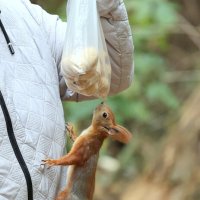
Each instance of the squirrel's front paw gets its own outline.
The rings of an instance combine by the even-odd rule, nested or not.
[[[73,127],[72,123],[69,122],[68,121],[65,125],[67,131],[69,132],[73,132]]]
[[[42,165],[46,165],[46,164],[50,166],[58,165],[57,164],[57,160],[51,159],[46,159],[42,160]]]
[[[66,122],[66,130],[68,131],[70,139],[73,141],[75,141],[75,140],[77,137],[74,131],[73,126],[72,124],[68,122],[67,124]]]

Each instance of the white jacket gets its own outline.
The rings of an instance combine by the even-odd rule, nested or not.
[[[64,41],[66,26],[57,16],[48,14],[38,6],[31,4],[29,0],[0,0],[0,6],[1,12],[0,17],[9,36],[15,50],[15,54],[11,56],[3,33],[0,29],[0,90],[2,93],[10,115],[17,142],[30,173],[33,185],[34,200],[50,200],[54,199],[56,194],[65,182],[65,177],[62,173],[62,167],[52,167],[48,169],[40,165],[42,159],[49,158],[58,158],[63,154],[65,147],[65,134],[64,117],[61,99],[66,100],[82,100],[86,98],[76,94],[69,98],[66,92],[66,86],[60,73],[60,63]],[[99,11],[102,17],[101,21],[105,35],[112,66],[112,81],[110,94],[114,94],[123,90],[129,86],[132,80],[133,74],[133,49],[131,31],[128,22],[126,11],[123,2],[118,0],[97,0]],[[25,178],[11,146],[8,136],[3,112],[0,106],[0,200],[27,200],[27,190]]]

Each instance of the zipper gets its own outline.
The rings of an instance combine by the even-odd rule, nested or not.
[[[13,54],[14,56],[15,52],[14,49],[9,37],[3,24],[1,20],[1,17],[0,19],[0,27],[2,31],[8,46],[9,50],[12,56]],[[0,13],[1,15],[1,11],[0,9]]]
[[[8,136],[13,150],[15,155],[22,170],[24,174],[27,186],[28,198],[28,200],[33,200],[33,190],[31,177],[27,166],[22,155],[16,140],[15,135],[13,129],[12,123],[7,107],[0,89],[0,105],[5,119]]]

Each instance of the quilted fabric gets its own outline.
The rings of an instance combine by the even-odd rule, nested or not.
[[[6,0],[1,0],[0,3],[2,10],[1,19],[12,42],[16,53],[13,57],[9,51],[3,35],[0,30],[0,87],[6,102],[12,121],[14,130],[19,147],[25,160],[31,174],[33,184],[34,198],[38,200],[47,199],[54,199],[57,192],[57,188],[61,179],[61,167],[52,167],[48,169],[44,168],[40,165],[42,159],[49,158],[57,158],[61,156],[65,148],[65,136],[64,117],[62,105],[59,92],[59,81],[57,65],[53,54],[55,46],[51,45],[57,43],[49,35],[55,36],[54,30],[49,27],[44,28],[42,20],[42,12],[39,8],[35,9],[38,12],[31,12],[29,7],[31,6],[29,2]],[[26,184],[24,176],[20,167],[13,153],[6,130],[4,116],[0,108],[0,200],[14,200],[27,200],[27,195]],[[56,27],[57,17],[51,15],[50,19],[53,27]],[[20,8],[15,9],[16,6]]]
[[[49,158],[57,158],[61,156],[65,149],[65,136],[64,115],[60,95],[65,99],[73,100],[66,95],[66,86],[62,81],[62,76],[60,73],[60,64],[66,24],[60,21],[57,16],[48,14],[38,6],[33,5],[27,0],[0,0],[1,19],[9,36],[15,50],[15,54],[11,55],[9,51],[2,31],[0,29],[0,89],[3,95],[11,117],[16,138],[20,149],[30,172],[33,184],[34,200],[50,200],[54,199],[57,192],[65,183],[65,169],[58,167],[47,168],[40,165],[42,159]],[[108,50],[111,56],[113,69],[113,75],[112,82],[115,92],[122,90],[130,84],[133,70],[132,65],[132,41],[129,24],[121,24],[121,28],[116,31],[116,23],[112,16],[112,23],[108,22],[107,18],[102,19],[103,28],[107,39]],[[0,200],[27,200],[27,192],[25,178],[12,150],[7,133],[4,117],[0,108]],[[119,83],[126,79],[127,85],[122,87]],[[125,61],[115,60],[116,54]],[[111,33],[117,32],[119,37],[113,36]],[[128,57],[123,57],[123,50]],[[123,46],[122,51],[117,49]],[[124,5],[120,3],[119,9]],[[124,67],[120,64],[124,62]],[[120,12],[121,17],[124,13]],[[117,19],[121,23],[121,19]],[[119,38],[123,39],[119,41]]]

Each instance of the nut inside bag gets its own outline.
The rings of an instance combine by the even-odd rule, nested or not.
[[[100,21],[100,18],[97,9],[96,0],[68,0],[67,9],[67,28],[66,33],[65,44],[61,64],[61,70],[68,88],[73,91],[87,96],[94,96],[99,97],[105,99],[108,94],[110,89],[111,69],[110,63],[104,36]]]

